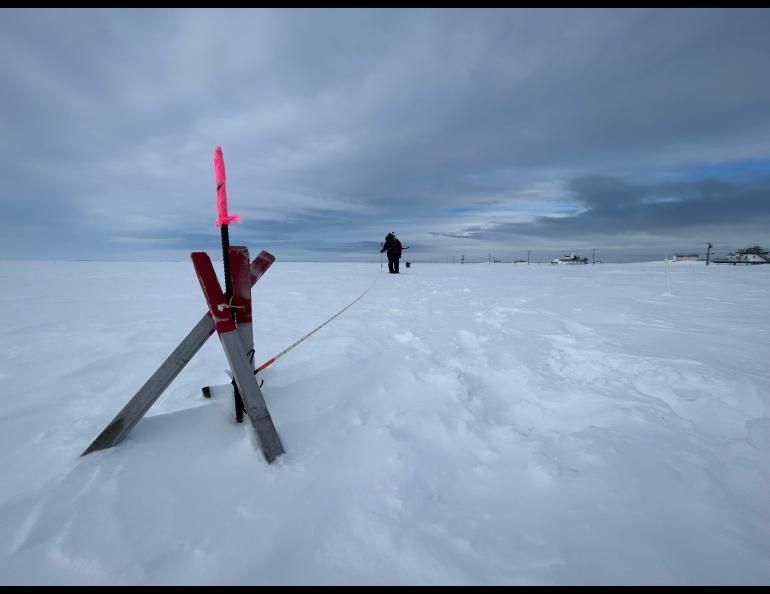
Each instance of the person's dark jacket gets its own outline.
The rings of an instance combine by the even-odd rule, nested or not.
[[[402,252],[402,246],[401,241],[394,237],[393,243],[392,256],[395,259],[400,259]],[[389,258],[391,255],[391,251],[388,252]]]
[[[402,252],[402,245],[400,241],[394,236],[392,234],[388,234],[382,249],[380,251],[381,253],[387,251],[387,255],[389,260],[400,259]]]

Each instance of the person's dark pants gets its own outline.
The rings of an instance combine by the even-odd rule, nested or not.
[[[388,265],[390,274],[391,273],[399,273],[399,258],[393,258],[389,257],[388,260]]]

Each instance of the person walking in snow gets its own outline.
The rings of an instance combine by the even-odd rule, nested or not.
[[[386,237],[380,253],[387,252],[389,273],[395,274],[399,274],[399,261],[402,251],[402,244],[396,237],[395,232],[390,232]]]

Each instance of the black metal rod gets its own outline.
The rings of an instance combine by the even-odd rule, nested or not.
[[[221,238],[223,257],[225,285],[225,300],[229,303],[233,293],[229,254],[229,229],[228,225],[224,224],[220,226],[221,232]],[[242,398],[234,378],[232,382],[233,390],[235,414],[237,423],[243,422],[243,416],[244,406]],[[235,320],[234,310],[230,309],[230,316]]]
[[[221,238],[223,258],[224,268],[225,290],[225,295],[226,301],[229,301],[233,294],[232,282],[230,269],[229,254],[229,232],[228,225],[225,224],[220,226],[221,232]]]

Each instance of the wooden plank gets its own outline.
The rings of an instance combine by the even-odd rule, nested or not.
[[[246,291],[242,288],[239,290],[234,288],[234,304],[248,307],[248,312],[246,316],[237,317],[237,327],[247,353],[253,349],[253,331],[251,309],[251,290]],[[249,265],[250,287],[254,285],[275,260],[273,255],[263,250]],[[230,246],[231,260],[231,271],[233,266],[237,266],[238,276],[242,274],[241,255],[233,256],[233,250],[237,254],[241,251],[245,251],[245,258],[248,263],[248,249],[243,246]],[[205,398],[211,398],[211,386],[203,386],[202,393]],[[238,285],[240,281],[236,279],[236,272],[232,271],[234,286]],[[250,358],[255,364],[253,353]]]
[[[272,463],[277,457],[285,453],[253,371],[253,365],[247,358],[240,338],[236,331],[219,334],[229,364],[244,404],[244,410],[250,419],[255,430],[261,450],[268,463]]]
[[[145,383],[110,423],[89,446],[82,455],[95,451],[111,447],[122,441],[129,432],[148,410],[214,332],[214,323],[209,313],[206,313],[193,329]]]
[[[275,256],[264,250],[262,250],[258,256],[251,262],[250,267],[251,278],[250,282],[252,287],[270,267],[275,262]],[[242,246],[234,246],[239,248]]]
[[[229,252],[230,264],[233,286],[233,292],[232,303],[234,310],[237,331],[242,343],[244,350],[248,355],[253,350],[254,344],[253,340],[252,321],[251,291],[249,253],[247,248],[242,246],[231,246]],[[253,354],[249,357],[253,367],[254,358]]]
[[[215,331],[215,325],[210,313],[206,312],[197,324],[116,416],[80,456],[96,451],[119,444],[144,415],[186,365]],[[253,286],[272,264],[276,260],[273,255],[263,250],[250,264],[250,281]]]
[[[209,257],[205,252],[194,252],[191,256],[203,292],[205,296],[229,365],[244,403],[244,408],[251,421],[256,433],[260,448],[267,462],[271,463],[279,456],[283,454],[284,450],[253,372],[253,365],[248,359],[234,321],[231,316]]]
[[[251,307],[251,285],[250,278],[251,274],[248,249],[243,246],[230,246],[228,255],[232,286],[232,302],[233,308],[230,313],[234,315],[236,322],[236,328],[248,358],[253,369],[254,359]],[[234,379],[232,383],[233,391],[236,422],[242,422],[244,407],[242,397]],[[208,386],[201,389],[205,397],[210,397],[211,392]]]

